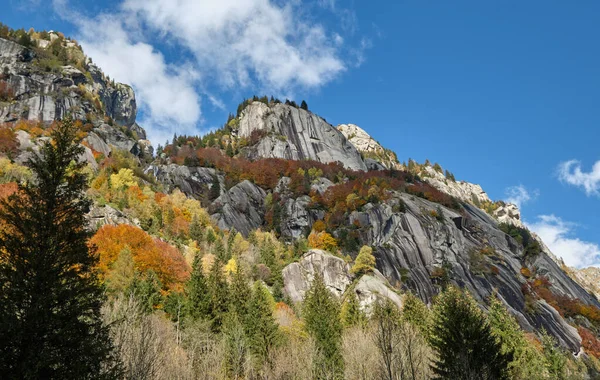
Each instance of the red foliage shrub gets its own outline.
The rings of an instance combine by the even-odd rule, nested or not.
[[[15,95],[14,92],[7,82],[3,80],[0,80],[0,101],[9,101],[13,100]]]
[[[0,129],[0,152],[11,158],[17,153],[19,144],[17,140],[15,132],[11,129],[6,126]]]
[[[578,326],[577,330],[582,339],[582,344],[586,352],[587,353],[597,358],[600,358],[600,342],[594,333],[584,327]]]

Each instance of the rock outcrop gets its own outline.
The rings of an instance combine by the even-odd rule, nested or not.
[[[284,290],[293,302],[302,302],[317,273],[322,277],[327,288],[338,298],[343,298],[348,291],[355,292],[362,310],[369,314],[372,310],[374,303],[387,298],[400,307],[402,306],[402,299],[389,285],[384,276],[376,270],[371,275],[364,275],[353,285],[354,276],[350,272],[350,266],[342,259],[322,250],[314,249],[303,255],[300,261],[288,265],[283,269]]]
[[[337,129],[356,147],[358,151],[362,153],[365,159],[370,159],[381,165],[381,169],[374,163],[367,164],[370,170],[393,169],[399,170],[403,168],[399,162],[395,153],[383,147],[365,131],[356,125],[352,124],[342,124],[337,126]]]
[[[239,232],[246,236],[253,230],[258,228],[262,225],[265,211],[264,206],[264,201],[267,193],[262,189],[249,181],[246,180],[234,186],[219,197],[212,203],[211,210],[215,212],[211,215],[219,228],[226,229],[234,228]]]
[[[349,169],[365,171],[367,168],[360,154],[344,135],[320,117],[308,111],[284,104],[275,104],[270,106],[254,100],[242,112],[239,120],[238,137],[249,138],[254,134],[262,134],[258,142],[243,152],[249,159],[264,158],[279,158],[295,160],[309,159],[324,163],[339,162]]]

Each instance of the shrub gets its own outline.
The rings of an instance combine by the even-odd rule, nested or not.
[[[13,100],[15,95],[13,90],[6,81],[1,80],[0,83],[0,101],[9,102]]]

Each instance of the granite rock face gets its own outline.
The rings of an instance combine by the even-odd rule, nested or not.
[[[239,232],[246,236],[252,231],[260,227],[263,223],[265,210],[264,203],[266,192],[262,189],[249,181],[245,180],[228,190],[215,200],[211,206],[211,210],[215,212],[211,215],[220,229],[227,229],[235,228]]]
[[[322,276],[326,286],[337,298],[343,298],[349,290],[355,293],[362,309],[369,315],[375,302],[388,299],[399,307],[403,304],[400,296],[392,290],[387,281],[376,269],[373,274],[362,276],[354,286],[350,286],[355,277],[350,273],[350,266],[342,259],[322,250],[314,249],[303,255],[300,261],[290,264],[284,268],[283,274],[285,293],[295,302],[301,302],[309,289],[316,274]]]
[[[62,66],[59,71],[46,72],[35,65],[35,52],[11,41],[0,38],[0,65],[3,69],[4,79],[14,95],[12,101],[5,103],[0,103],[0,122],[16,121],[20,119],[41,121],[48,123],[64,117],[67,113],[71,113],[75,119],[85,120],[88,113],[95,113],[110,117],[119,125],[130,127],[134,124],[137,110],[134,92],[128,85],[109,83],[102,72],[94,65],[88,62],[87,67],[89,78],[80,70],[72,66]],[[94,96],[98,97],[102,109],[98,110],[92,100]]]
[[[169,192],[177,188],[187,195],[197,199],[202,197],[210,188],[216,175],[220,183],[221,193],[223,195],[224,184],[223,175],[218,173],[215,169],[202,167],[191,167],[173,164],[167,165],[151,165],[146,168],[145,173],[151,174],[162,184],[166,186]]]
[[[366,157],[365,161],[368,159],[372,161],[367,164],[370,170],[394,169],[398,170],[402,169],[402,165],[399,162],[395,153],[386,149],[370,136],[366,131],[354,124],[342,124],[337,126],[337,128],[357,149],[360,152]],[[381,168],[376,164],[378,163],[381,167]]]
[[[248,105],[241,114],[237,133],[239,137],[248,138],[256,131],[262,131],[263,135],[257,143],[251,147],[247,148],[244,154],[251,159],[264,158],[279,158],[295,160],[314,160],[324,163],[339,162],[349,169],[365,171],[367,168],[360,154],[344,135],[320,117],[305,110],[282,104],[268,105],[255,101]]]

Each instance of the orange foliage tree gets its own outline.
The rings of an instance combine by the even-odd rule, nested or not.
[[[136,269],[143,273],[149,270],[154,271],[162,283],[168,288],[179,288],[189,275],[190,269],[184,258],[176,248],[158,239],[154,239],[141,229],[130,225],[121,224],[117,226],[105,225],[98,231],[90,241],[90,244],[96,246],[99,257],[99,268],[104,277],[108,273],[122,251],[127,248],[131,251]]]
[[[333,253],[337,252],[338,246],[336,239],[333,236],[326,232],[320,232],[312,231],[308,238],[308,243],[311,248],[320,249],[328,251]]]

